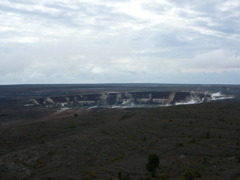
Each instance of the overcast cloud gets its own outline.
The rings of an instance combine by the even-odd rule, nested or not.
[[[239,0],[213,0],[209,1],[187,0],[125,0],[119,1],[113,0],[0,0],[0,84],[57,83],[177,83],[240,83],[240,5]]]

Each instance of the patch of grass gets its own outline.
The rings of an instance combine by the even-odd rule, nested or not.
[[[24,129],[20,131],[25,135],[30,136],[32,135],[26,130]]]
[[[194,180],[194,176],[192,172],[190,171],[186,171],[184,174],[184,176],[185,180]]]
[[[86,173],[89,177],[93,178],[97,178],[97,176],[95,172],[93,171],[87,171]]]
[[[187,138],[191,138],[192,136],[191,135],[187,135]]]
[[[219,171],[223,171],[223,168],[219,168]]]
[[[133,147],[130,149],[134,151],[138,150],[137,147]]]
[[[239,152],[236,157],[238,163],[240,163],[240,152]]]
[[[131,179],[130,176],[130,174],[128,173],[122,173],[121,170],[118,174],[118,180],[127,180]]]
[[[108,133],[107,131],[103,130],[100,132],[105,135],[109,134]]]
[[[78,127],[76,125],[72,125],[68,128],[73,129]]]
[[[125,114],[125,116],[124,114],[120,120],[122,120],[130,118],[134,115],[131,114]]]
[[[203,157],[202,162],[204,164],[208,164],[211,159],[207,157]]]
[[[39,158],[36,162],[36,164],[32,167],[35,168],[42,168],[46,166],[46,162],[44,160],[40,159]]]
[[[38,142],[41,144],[45,144],[45,142],[46,141],[42,140]]]
[[[198,141],[194,138],[188,143],[192,144],[197,142]]]
[[[211,177],[210,180],[220,180],[216,177]]]
[[[96,144],[96,140],[92,137],[90,137],[89,140],[91,144]]]
[[[162,129],[167,129],[167,125],[165,123],[162,127]]]
[[[110,164],[122,159],[125,157],[125,154],[122,154],[114,158],[112,158],[110,159],[107,164]]]
[[[162,180],[168,180],[170,177],[169,172],[165,171],[167,172],[163,172],[158,175],[158,177]]]
[[[145,177],[140,177],[139,180],[151,180],[151,177],[149,176],[143,176]]]
[[[184,146],[183,143],[177,143],[176,146],[176,148],[179,148]]]
[[[211,137],[211,133],[209,132],[207,132],[205,138],[210,139]]]
[[[218,120],[222,122],[226,122],[225,121],[224,117],[219,117]]]
[[[189,123],[189,126],[192,126],[193,122],[191,120]]]
[[[47,177],[47,180],[58,180],[58,178],[52,177]],[[74,180],[71,178],[65,178],[62,180]]]
[[[186,180],[194,180],[196,178],[201,178],[202,176],[202,174],[203,168],[200,166],[196,167],[192,167],[187,169],[183,174],[183,175],[185,179]]]

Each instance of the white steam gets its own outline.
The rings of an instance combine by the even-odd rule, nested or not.
[[[235,96],[226,95],[221,92],[215,92],[217,93],[213,93],[211,94],[211,98],[214,102],[214,100],[218,100],[233,99],[234,97]]]

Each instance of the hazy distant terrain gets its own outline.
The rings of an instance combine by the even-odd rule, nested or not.
[[[240,95],[240,85],[208,85],[200,84],[202,85],[186,84],[129,84],[73,84],[58,84],[54,85],[48,84],[50,85],[0,85],[0,93],[1,91],[0,97],[1,99],[6,98],[13,98],[18,97],[16,98],[37,97],[45,97],[55,95],[53,96],[62,95],[71,95],[78,94],[84,92],[88,93],[101,92],[106,92],[117,91],[121,92],[130,91],[171,91],[208,91],[217,92],[221,91],[221,92],[229,94]]]

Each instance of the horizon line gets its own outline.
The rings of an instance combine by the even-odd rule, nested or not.
[[[27,83],[19,84],[15,83],[11,84],[0,84],[0,86],[24,86],[41,85],[139,85],[143,84],[156,85],[240,85],[240,83],[149,83],[143,82],[145,83]]]

